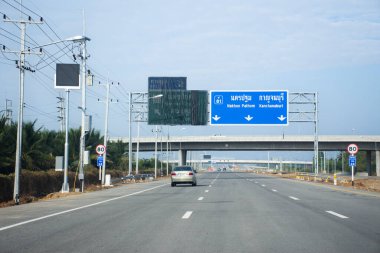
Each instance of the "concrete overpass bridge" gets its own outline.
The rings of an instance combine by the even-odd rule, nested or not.
[[[288,135],[284,136],[280,135],[272,136],[217,136],[171,136],[168,140],[163,138],[163,149],[166,150],[168,144],[170,150],[179,151],[180,164],[186,164],[187,151],[277,151],[314,151],[314,135]],[[375,151],[376,157],[376,170],[377,176],[380,176],[380,136],[362,135],[320,135],[318,138],[319,151],[344,151],[350,143],[354,143],[358,145],[360,151],[366,151],[367,170],[370,174],[371,168],[371,153]],[[137,140],[139,143],[139,151],[155,151],[155,144],[157,140],[153,137],[140,137],[139,140],[136,138],[132,138],[132,150],[136,152]],[[125,143],[129,143],[129,138],[121,137],[114,137],[109,140],[113,142],[120,140]]]

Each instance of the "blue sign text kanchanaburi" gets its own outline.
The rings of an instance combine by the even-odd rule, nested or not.
[[[288,125],[288,91],[210,91],[210,124],[213,125]]]

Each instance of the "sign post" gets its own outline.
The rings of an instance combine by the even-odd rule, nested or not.
[[[356,166],[356,157],[355,155],[359,150],[358,146],[355,144],[349,144],[347,148],[348,153],[350,153],[349,162],[349,166],[351,166],[352,182],[352,186],[354,186],[354,169]]]
[[[102,173],[102,168],[104,160],[103,159],[103,155],[106,151],[106,147],[103,145],[100,144],[96,146],[96,153],[99,155],[97,159],[97,165],[99,168],[99,180],[103,179],[101,175],[105,173]]]
[[[288,91],[280,90],[282,91],[210,91],[210,125],[282,125],[280,126],[288,125]]]
[[[99,155],[97,159],[97,165],[99,168],[99,180],[103,179],[102,178],[102,168],[104,160],[103,161],[103,156],[101,155]]]

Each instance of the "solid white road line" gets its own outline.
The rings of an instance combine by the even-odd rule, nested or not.
[[[349,218],[349,217],[342,215],[333,211],[325,211],[328,213],[343,219],[345,219]]]
[[[273,192],[277,192],[277,190],[276,189],[272,189]]]
[[[204,197],[199,197],[198,200],[200,201],[204,199]]]
[[[182,219],[189,219],[193,212],[192,211],[188,211],[183,215]]]
[[[291,196],[288,197],[294,200],[300,200],[298,198]]]
[[[83,209],[94,206],[102,204],[127,197],[136,195],[162,187],[167,185],[169,184],[164,184],[155,187],[136,192],[118,197],[117,197],[99,202],[75,208],[60,212],[56,213],[29,220],[11,225],[4,227],[0,227],[0,231],[1,231],[16,227],[30,223],[45,219],[52,217],[57,216],[68,213]]]

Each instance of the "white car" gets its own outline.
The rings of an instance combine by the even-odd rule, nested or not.
[[[192,184],[192,186],[196,186],[197,185],[196,172],[191,166],[178,166],[173,169],[171,175],[171,186],[173,187],[177,185],[175,184]]]

